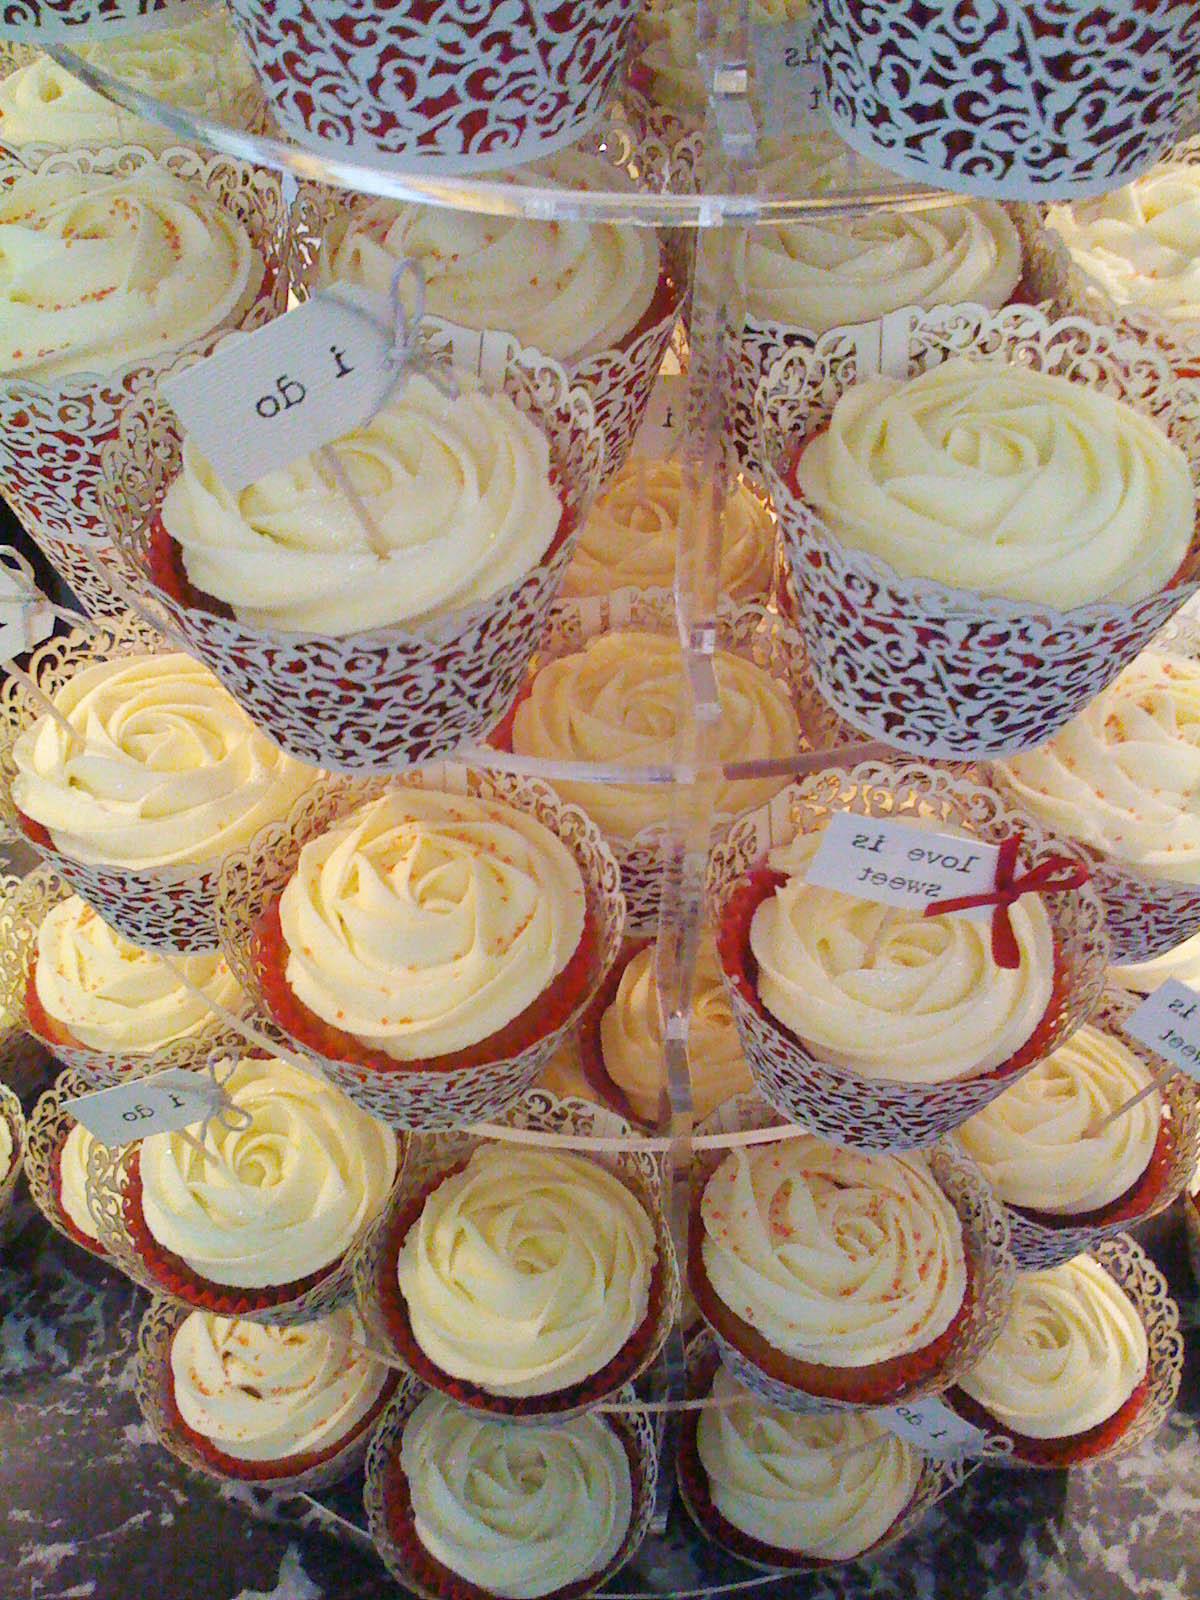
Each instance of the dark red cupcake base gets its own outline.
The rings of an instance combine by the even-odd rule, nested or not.
[[[1118,1441],[1132,1424],[1147,1402],[1150,1390],[1150,1382],[1148,1374],[1120,1409],[1104,1422],[1083,1433],[1059,1439],[1034,1439],[1009,1429],[956,1385],[942,1397],[961,1417],[990,1434],[1011,1440],[1015,1459],[1035,1466],[1049,1468],[1064,1468],[1081,1463],[1102,1454]]]
[[[59,1046],[74,1049],[85,1049],[68,1030],[45,1010],[37,990],[36,975],[38,957],[35,950],[32,955],[24,995],[24,1004],[28,1028],[38,1038],[52,1049]]]
[[[653,942],[650,938],[626,940],[599,990],[583,1014],[577,1031],[577,1043],[583,1076],[589,1087],[602,1102],[636,1126],[648,1126],[634,1112],[626,1094],[609,1074],[604,1059],[601,1034],[601,1025],[604,1014],[615,1001],[622,977],[632,960]]]
[[[1071,1215],[1050,1213],[1022,1207],[1010,1207],[1013,1211],[1033,1224],[1046,1229],[1061,1231],[1080,1228],[1110,1226],[1136,1221],[1152,1209],[1163,1193],[1175,1153],[1175,1138],[1173,1128],[1164,1115],[1151,1157],[1141,1176],[1123,1193],[1106,1206],[1090,1212]]]
[[[110,1254],[100,1242],[89,1237],[80,1230],[70,1217],[63,1206],[61,1160],[65,1137],[51,1156],[49,1175],[51,1192],[58,1210],[60,1223],[71,1239],[97,1258],[108,1259]]]

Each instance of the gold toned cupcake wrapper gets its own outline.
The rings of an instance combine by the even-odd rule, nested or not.
[[[915,1083],[864,1076],[826,1061],[749,1001],[727,971],[724,977],[745,1054],[760,1094],[788,1119],[800,1121],[822,1137],[856,1148],[883,1150],[929,1146],[988,1104],[1015,1081],[1017,1075],[968,1074],[940,1083]],[[1027,859],[1036,862],[1062,853],[1064,847],[1031,819],[1008,807],[995,793],[946,770],[899,762],[869,763],[851,769],[831,768],[789,787],[768,806],[737,823],[713,851],[709,861],[708,898],[710,922],[720,930],[733,892],[770,849],[821,828],[836,811],[883,817],[930,817],[996,843],[1019,830]],[[1024,1071],[1053,1051],[1093,1014],[1103,991],[1109,952],[1099,898],[1086,883],[1082,888],[1041,898],[1053,931],[1058,977],[1047,1014],[1039,1022],[1040,1054],[1030,1058]]]
[[[98,1259],[104,1259],[104,1248],[96,1243],[84,1245],[66,1215],[60,1199],[59,1185],[55,1181],[55,1170],[67,1138],[77,1123],[65,1103],[94,1087],[79,1073],[67,1070],[37,1101],[27,1121],[26,1174],[32,1199],[45,1220],[62,1236],[81,1248],[89,1248]]]
[[[497,1399],[496,1415],[516,1425],[548,1425],[591,1410],[641,1378],[653,1364],[679,1318],[682,1293],[680,1272],[664,1207],[663,1153],[626,1148],[617,1151],[589,1144],[586,1156],[618,1178],[641,1202],[654,1227],[660,1287],[653,1331],[643,1344],[635,1369],[625,1371],[610,1390],[597,1387],[582,1404],[555,1407],[554,1392],[524,1400],[525,1414],[511,1412],[512,1401]],[[393,1230],[397,1216],[429,1193],[477,1148],[492,1141],[476,1132],[462,1130],[423,1135],[410,1141],[403,1173],[391,1200],[357,1247],[353,1264],[356,1300],[372,1346],[388,1354],[388,1359],[407,1370],[403,1354],[398,1351],[378,1295],[382,1274],[394,1274],[397,1245]],[[546,1090],[528,1089],[507,1114],[506,1125],[536,1134],[565,1135],[573,1139],[624,1139],[634,1134],[630,1124],[611,1111],[575,1100],[562,1100]],[[487,1396],[480,1390],[476,1411],[487,1413]]]
[[[368,1448],[364,1500],[371,1535],[378,1553],[394,1578],[406,1589],[428,1600],[447,1600],[447,1594],[422,1582],[392,1531],[387,1491],[389,1473],[400,1452],[405,1426],[416,1407],[430,1391],[413,1378],[405,1377],[385,1412]],[[601,1588],[632,1559],[650,1531],[654,1514],[660,1464],[653,1421],[633,1409],[605,1415],[605,1421],[618,1434],[630,1457],[634,1502],[628,1532],[612,1561],[572,1592],[581,1599]],[[633,1403],[637,1398],[631,1387],[619,1392],[620,1399]],[[456,1592],[462,1580],[455,1579]]]

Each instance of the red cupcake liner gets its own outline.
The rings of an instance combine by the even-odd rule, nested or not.
[[[1150,1380],[1147,1376],[1137,1386],[1130,1397],[1112,1417],[1083,1433],[1059,1439],[1032,1439],[1008,1428],[956,1385],[941,1397],[961,1416],[993,1437],[1011,1441],[1013,1458],[1028,1465],[1046,1468],[1064,1468],[1083,1463],[1105,1453],[1128,1431],[1144,1408],[1150,1396]]]
[[[635,1114],[624,1091],[609,1074],[604,1059],[601,1035],[601,1023],[605,1012],[615,1000],[625,970],[636,956],[654,942],[650,938],[626,939],[613,966],[580,1020],[576,1040],[582,1073],[587,1085],[599,1098],[602,1103],[636,1126],[649,1126]]]
[[[1161,1197],[1167,1182],[1175,1148],[1175,1140],[1172,1128],[1164,1115],[1155,1144],[1146,1167],[1142,1173],[1124,1193],[1103,1207],[1085,1213],[1059,1214],[1011,1205],[1010,1210],[1040,1227],[1053,1230],[1111,1226],[1135,1222],[1152,1209]]]
[[[37,955],[36,950],[32,952],[24,996],[26,1023],[35,1036],[51,1047],[64,1047],[72,1049],[82,1049],[86,1048],[61,1024],[46,1011],[38,993],[36,983]]]

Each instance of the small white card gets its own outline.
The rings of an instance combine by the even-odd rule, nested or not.
[[[225,1098],[220,1088],[208,1075],[183,1068],[168,1068],[162,1072],[64,1102],[66,1108],[103,1146],[118,1147],[160,1133],[176,1131],[200,1122],[222,1106]]]
[[[826,125],[823,107],[822,77],[815,47],[814,21],[809,17],[788,25],[751,25],[751,48],[755,65],[755,80],[762,98],[764,131],[768,136],[814,131]]]
[[[938,901],[988,894],[994,889],[999,847],[978,839],[942,834],[895,819],[879,819],[840,811],[832,816],[806,874],[807,883],[891,906],[920,909]],[[978,921],[991,920],[993,908],[985,905],[959,914]]]
[[[643,421],[633,442],[632,455],[640,457],[658,459],[674,457],[681,444],[687,417],[687,377],[681,374],[659,375],[651,392]]]
[[[0,565],[0,666],[6,666],[18,656],[27,653],[52,635],[55,622],[55,611],[51,602],[35,588],[24,582],[22,578]]]
[[[987,1436],[984,1431],[962,1418],[936,1396],[878,1409],[875,1414],[880,1422],[898,1437],[934,1456],[945,1457],[982,1454]]]
[[[1125,1031],[1193,1079],[1200,1079],[1200,994],[1176,979],[1168,979],[1134,1011],[1124,1025]]]

